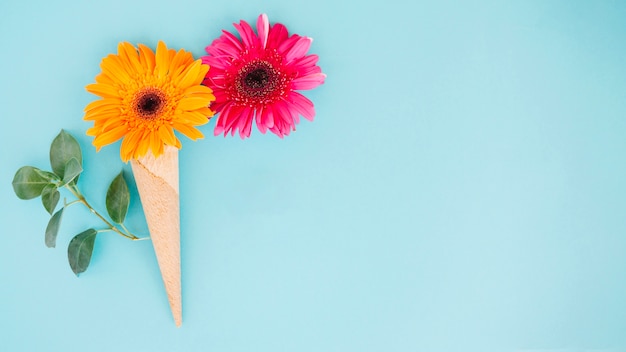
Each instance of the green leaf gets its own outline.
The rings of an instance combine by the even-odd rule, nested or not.
[[[31,199],[40,196],[43,190],[48,184],[49,180],[45,178],[37,171],[39,169],[29,166],[24,166],[17,171],[12,182],[14,191],[20,199]]]
[[[97,231],[91,228],[75,236],[70,242],[68,249],[68,257],[70,266],[72,270],[77,276],[88,268],[91,258],[95,242]]]
[[[51,172],[45,171],[39,169],[35,169],[35,173],[36,172],[41,176],[46,179],[50,181],[60,181],[60,178],[55,174]]]
[[[54,173],[62,179],[65,179],[66,170],[66,166],[71,159],[74,158],[78,161],[78,165],[82,167],[82,155],[80,147],[75,138],[63,130],[61,131],[52,142],[50,149],[50,162]]]
[[[65,208],[62,208],[54,214],[49,221],[46,229],[45,236],[45,243],[47,247],[52,248],[56,247],[56,240],[60,225],[63,213]]]
[[[130,202],[130,195],[128,187],[123,176],[123,171],[114,178],[109,187],[106,196],[106,206],[108,214],[114,222],[120,224],[124,221]]]
[[[60,195],[55,184],[48,184],[43,188],[41,195],[42,202],[46,210],[52,215],[57,205],[60,198]]]
[[[73,181],[83,170],[81,166],[79,161],[75,158],[71,158],[67,163],[64,169],[65,175],[64,173],[63,182],[65,184],[67,184]]]

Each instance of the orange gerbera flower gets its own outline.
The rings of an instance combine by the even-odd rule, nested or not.
[[[94,137],[93,144],[97,149],[123,138],[120,150],[121,159],[125,162],[144,156],[150,151],[156,156],[162,155],[165,145],[181,147],[181,143],[174,133],[174,129],[193,140],[204,137],[202,133],[195,127],[207,123],[214,112],[208,107],[215,98],[211,89],[201,84],[210,67],[198,59],[194,61],[192,54],[181,49],[177,52],[167,48],[163,42],[158,43],[156,53],[144,45],[139,44],[138,49],[130,43],[123,42],[118,45],[118,55],[111,54],[102,60],[101,65],[102,72],[96,78],[96,83],[85,86],[88,91],[103,98],[86,105],[84,119],[94,121],[94,126],[88,130],[87,134]]]

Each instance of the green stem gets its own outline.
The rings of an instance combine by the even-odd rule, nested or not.
[[[121,226],[124,231],[126,231],[127,234],[131,234],[131,231],[122,223],[118,224]],[[148,240],[151,238],[149,237],[150,236],[141,238],[134,236],[136,237],[132,239],[136,241],[144,240]]]
[[[140,238],[128,233],[123,232],[105,218],[90,205],[75,184],[67,184],[66,187],[77,199],[77,200],[73,202],[79,202],[83,204],[88,208],[91,213],[95,215],[103,221],[110,229],[110,230],[115,232],[124,237],[128,238],[132,240],[136,240]]]
[[[130,234],[131,232],[131,230],[130,232],[122,222],[120,225],[123,230],[127,233]]]
[[[65,204],[64,206],[66,207],[77,203],[81,203],[82,202],[78,199],[76,200],[75,200]]]

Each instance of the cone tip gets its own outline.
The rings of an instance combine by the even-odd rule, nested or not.
[[[176,327],[179,328],[182,326],[182,310],[180,304],[180,300],[177,305],[172,305],[170,306],[172,311],[172,313]],[[169,303],[173,303],[175,302],[171,302]]]

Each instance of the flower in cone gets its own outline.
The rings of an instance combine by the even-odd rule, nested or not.
[[[202,133],[195,127],[207,123],[213,112],[208,106],[215,98],[211,89],[200,84],[210,68],[199,60],[194,60],[191,54],[184,50],[175,51],[167,48],[163,42],[158,43],[156,53],[140,43],[137,48],[129,43],[119,43],[117,55],[111,54],[102,60],[101,67],[102,71],[96,78],[96,83],[86,86],[88,91],[103,98],[86,105],[84,119],[94,121],[94,126],[88,130],[87,134],[95,137],[93,143],[97,149],[122,139],[120,151],[121,159],[126,161],[144,156],[150,151],[157,157],[163,154],[165,146],[181,147],[181,143],[174,133],[174,129],[193,140],[203,137]]]
[[[219,114],[214,131],[215,135],[239,132],[241,138],[250,137],[253,119],[263,134],[268,130],[281,137],[289,134],[299,122],[300,114],[309,120],[313,120],[315,113],[313,103],[297,91],[312,89],[323,83],[326,76],[316,64],[318,60],[318,55],[306,55],[313,39],[295,34],[289,36],[286,27],[279,23],[270,26],[267,15],[261,14],[256,22],[257,34],[245,20],[234,25],[242,39],[225,30],[221,36],[205,49],[209,55],[202,57],[202,61],[212,67],[203,83],[213,89],[216,99],[212,107]]]
[[[210,67],[199,60],[194,60],[191,54],[183,50],[176,51],[168,48],[163,42],[158,42],[156,53],[141,43],[137,48],[128,43],[119,43],[117,56],[112,54],[103,59],[101,65],[102,73],[96,77],[96,83],[86,86],[87,90],[103,98],[90,103],[85,109],[85,120],[93,120],[95,125],[86,132],[95,137],[93,143],[97,149],[123,138],[119,152],[123,161],[130,161],[170,305],[176,326],[182,325],[181,273],[180,266],[180,216],[178,154],[181,144],[173,131],[179,132],[194,140],[203,137],[202,133],[195,127],[207,123],[213,112],[208,106],[215,98],[211,89],[201,84]]]

